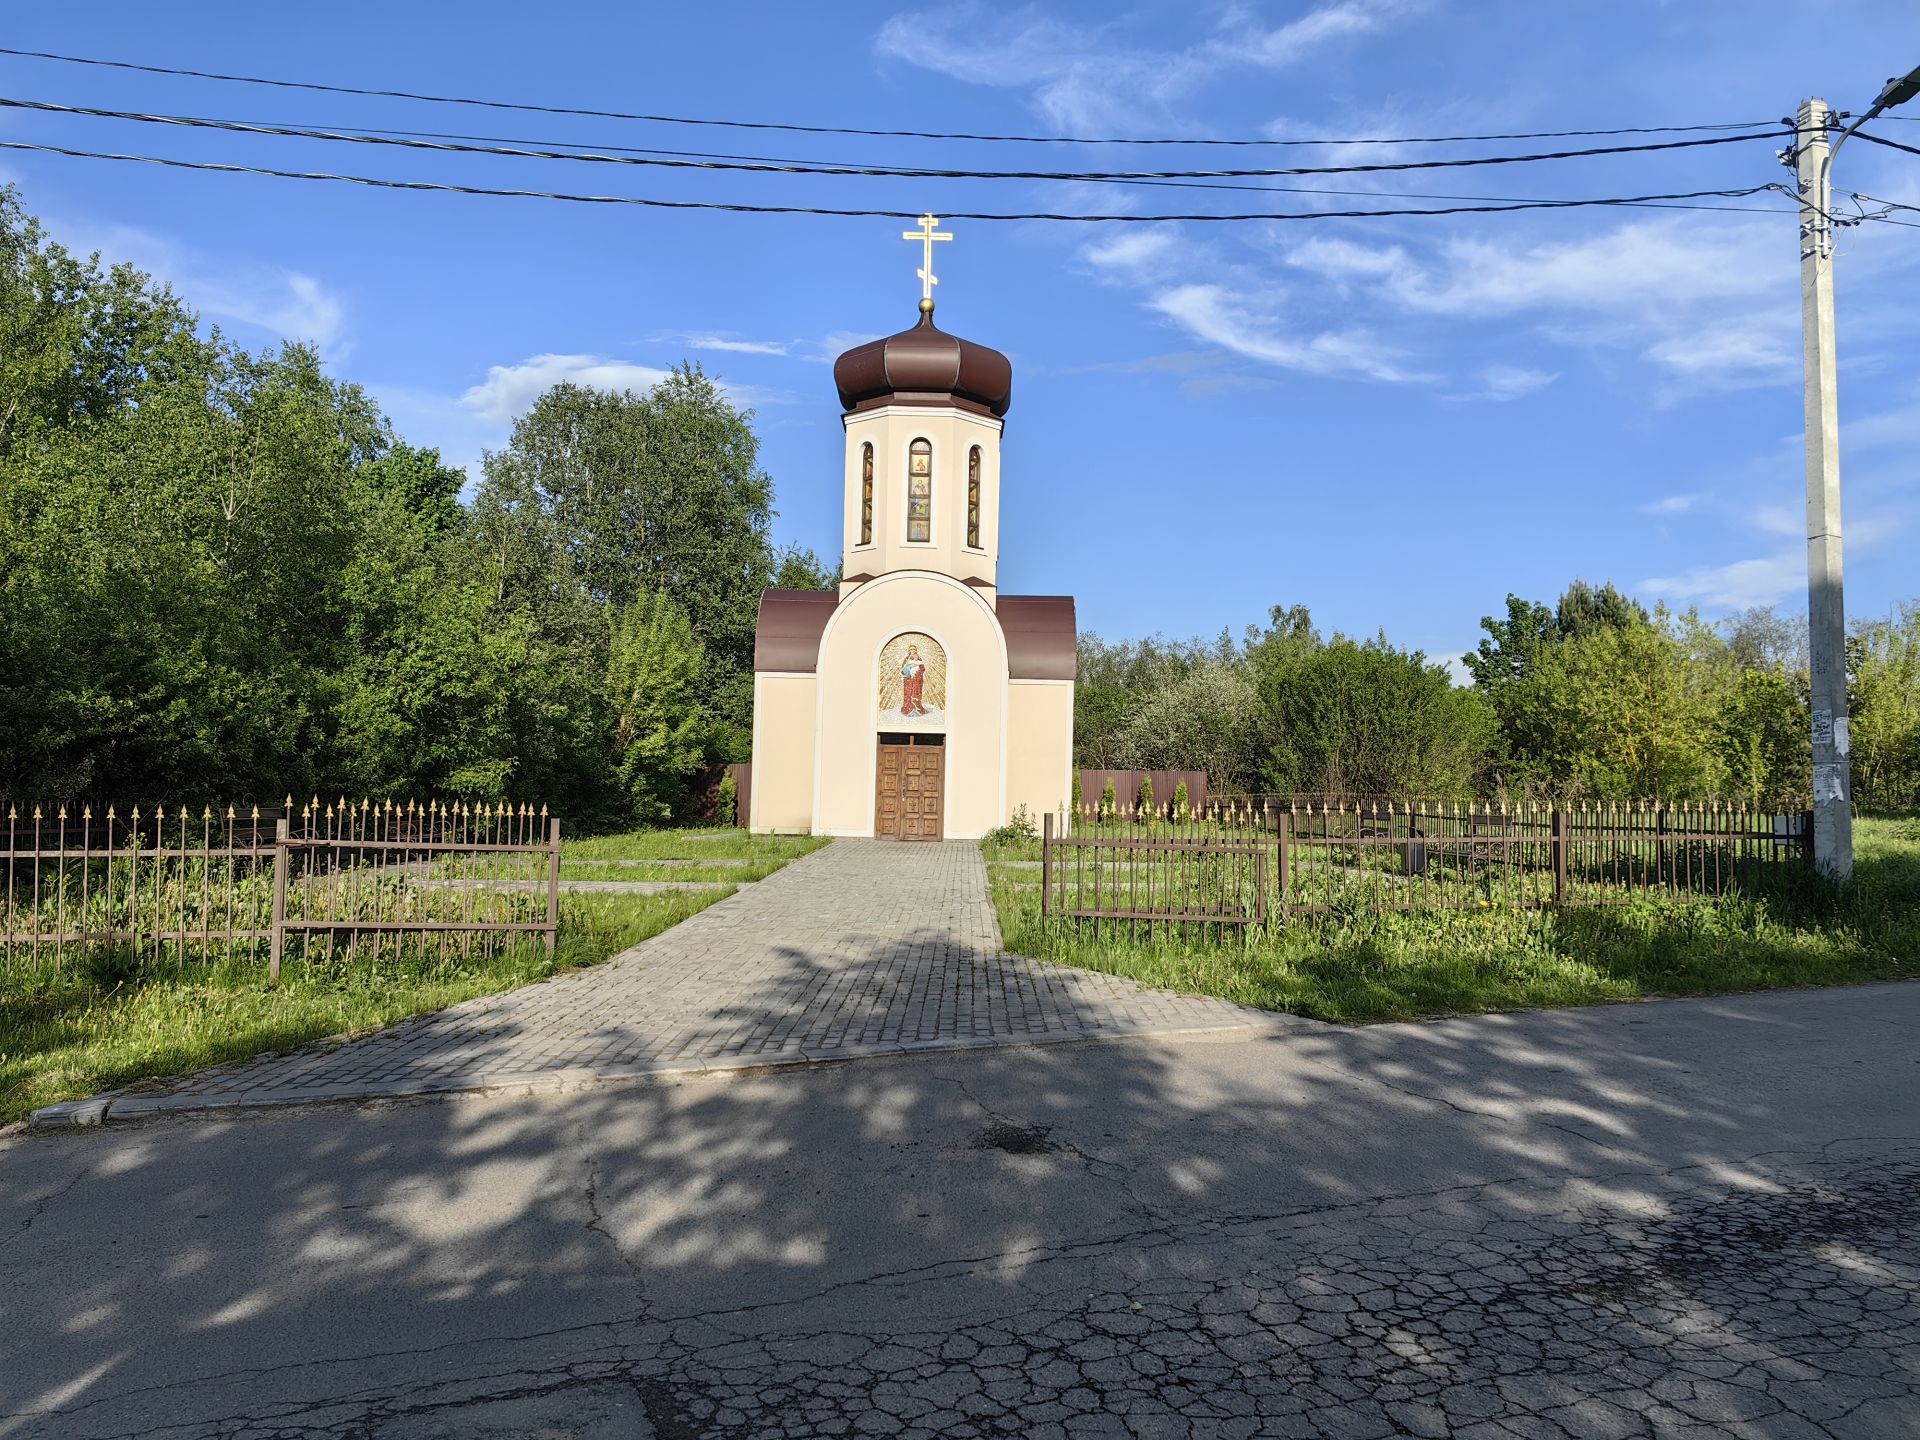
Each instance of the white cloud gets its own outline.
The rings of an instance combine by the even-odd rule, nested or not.
[[[1641,582],[1641,589],[1668,600],[1701,602],[1709,606],[1741,609],[1756,605],[1771,606],[1806,586],[1806,559],[1804,551],[1790,548],[1767,556],[1752,558],[1717,566],[1695,567],[1678,576],[1649,578]]]
[[[1502,402],[1518,399],[1537,392],[1553,382],[1558,377],[1555,373],[1502,364],[1486,366],[1481,372],[1482,388],[1473,398]]]
[[[1864,416],[1857,420],[1842,422],[1842,441],[1844,450],[1868,451],[1889,448],[1911,450],[1920,446],[1920,403],[1912,403],[1901,407]]]
[[[1294,246],[1287,253],[1285,263],[1333,279],[1401,280],[1415,270],[1400,246],[1372,246],[1337,237],[1320,236],[1311,238]]]
[[[311,343],[330,360],[341,360],[351,347],[345,342],[346,310],[342,300],[319,278],[284,267],[206,253],[153,231],[120,224],[93,225],[83,220],[52,218],[47,227],[62,244],[79,253],[100,253],[103,264],[128,263],[169,285],[187,306],[217,324],[243,326],[262,332],[276,343],[295,341]]]
[[[791,352],[793,342],[785,341],[744,339],[730,334],[714,334],[675,332],[655,338],[675,342],[693,350],[776,356],[786,356]]]
[[[1301,338],[1282,333],[1275,318],[1252,307],[1246,298],[1213,284],[1189,284],[1163,291],[1152,298],[1149,306],[1196,337],[1259,362],[1314,374],[1359,376],[1387,382],[1421,382],[1434,378],[1402,369],[1394,352],[1363,330],[1327,331]]]
[[[1756,528],[1766,533],[1791,537],[1805,535],[1805,520],[1803,514],[1789,507],[1780,505],[1762,505],[1752,510],[1748,517]]]
[[[1413,264],[1398,246],[1384,249],[1341,242],[1302,245],[1295,251],[1294,263],[1335,273],[1373,273],[1388,280],[1391,296],[1410,307],[1437,314],[1511,313],[1537,309],[1583,310],[1606,315],[1643,314],[1725,300],[1747,301],[1769,296],[1793,298],[1792,278],[1773,262],[1777,238],[1771,226],[1663,218],[1629,223],[1578,239],[1519,246],[1476,239],[1446,241],[1433,265]]]
[[[1729,320],[1667,337],[1648,347],[1647,356],[1683,377],[1721,388],[1791,378],[1799,372],[1800,358],[1790,324],[1784,315],[1762,316]]]
[[[1640,513],[1657,516],[1668,516],[1686,513],[1693,509],[1701,497],[1695,493],[1669,495],[1638,507]]]
[[[1087,245],[1081,253],[1087,261],[1101,270],[1129,275],[1158,270],[1173,257],[1178,245],[1176,233],[1170,229],[1126,227],[1112,239]]]
[[[667,377],[668,371],[592,355],[541,354],[513,365],[490,366],[486,380],[463,393],[459,402],[483,420],[505,426],[525,412],[539,395],[562,381],[602,390],[645,392]]]
[[[797,358],[819,362],[831,362],[848,350],[880,338],[878,334],[836,330],[830,332],[814,343],[814,353],[803,354]]]
[[[1790,273],[1778,264],[1774,228],[1745,221],[1664,216],[1619,224],[1596,234],[1519,246],[1472,238],[1445,239],[1424,257],[1401,246],[1370,245],[1335,237],[1311,238],[1287,250],[1286,263],[1415,314],[1476,319],[1534,315],[1551,337],[1576,347],[1628,345],[1690,389],[1718,389],[1788,380],[1796,373],[1798,313]]]
[[[901,61],[969,83],[1030,90],[1034,107],[1061,132],[1123,126],[1152,116],[1170,124],[1169,106],[1201,90],[1212,79],[1234,69],[1284,70],[1335,44],[1378,32],[1404,16],[1425,8],[1424,0],[1331,0],[1294,19],[1274,26],[1259,25],[1243,8],[1232,8],[1211,34],[1183,48],[1132,48],[1115,38],[1116,25],[1089,25],[1055,18],[1029,6],[998,14],[979,2],[895,15],[882,26],[875,39],[875,51],[882,60]]]

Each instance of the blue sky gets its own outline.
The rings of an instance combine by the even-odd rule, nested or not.
[[[1757,213],[1640,208],[1440,218],[1118,226],[959,222],[938,257],[941,325],[1009,352],[1016,370],[1005,457],[1002,585],[1079,596],[1082,625],[1108,636],[1236,632],[1275,604],[1307,603],[1321,624],[1456,656],[1509,589],[1548,600],[1577,575],[1708,612],[1804,598],[1797,248],[1784,200],[1761,195]],[[7,45],[214,70],[621,110],[869,127],[1084,135],[1370,137],[1765,120],[1812,94],[1856,110],[1920,57],[1920,23],[1910,2],[1305,0],[1287,4],[562,6],[476,3],[33,7],[9,15]],[[375,190],[0,152],[0,172],[64,242],[150,268],[243,345],[303,337],[382,400],[403,435],[471,466],[553,379],[640,386],[682,358],[698,360],[756,410],[784,542],[837,548],[841,434],[828,363],[841,347],[912,322],[917,254],[894,221],[660,212]],[[669,197],[944,211],[1370,208],[1396,192],[1555,198],[1742,187],[1786,178],[1767,142],[1523,166],[1270,182],[1360,190],[1363,196],[1255,194],[1108,184],[710,174],[386,150],[0,111],[0,139],[384,176]],[[1242,149],[1016,146],[654,126],[273,90],[0,58],[0,94],[57,102],[321,126],[358,126],[950,168],[1135,169],[1429,158],[1427,147]],[[1870,223],[1842,231],[1838,268],[1850,614],[1867,616],[1920,593],[1920,231]],[[1838,188],[1920,205],[1920,159],[1854,142],[1841,157]],[[1920,123],[1886,122],[1889,134],[1920,142]]]

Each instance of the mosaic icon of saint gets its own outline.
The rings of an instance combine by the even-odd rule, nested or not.
[[[909,643],[901,665],[902,685],[902,702],[899,710],[903,717],[921,716],[927,714],[923,698],[926,664],[920,656],[917,645]]]

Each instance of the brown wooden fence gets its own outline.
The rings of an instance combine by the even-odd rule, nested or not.
[[[101,947],[153,966],[257,955],[276,982],[289,950],[303,956],[411,951],[453,955],[538,936],[551,954],[557,940],[561,822],[542,807],[431,802],[316,800],[263,816],[260,807],[172,808],[9,810],[0,861],[0,964],[37,966]]]
[[[1104,817],[1091,805],[1076,814],[1044,817],[1041,860],[1042,916],[1083,921],[1111,920],[1216,933],[1311,915],[1452,909],[1523,909],[1547,906],[1620,904],[1642,896],[1689,898],[1723,894],[1810,862],[1811,818],[1805,813],[1772,814],[1735,806],[1634,804],[1549,807],[1387,802],[1330,805],[1228,804],[1178,822],[1157,814]]]

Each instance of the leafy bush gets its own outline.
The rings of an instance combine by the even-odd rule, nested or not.
[[[1025,804],[1018,806],[1008,822],[991,830],[985,835],[984,840],[988,845],[1009,846],[1032,841],[1037,838],[1038,830]]]

